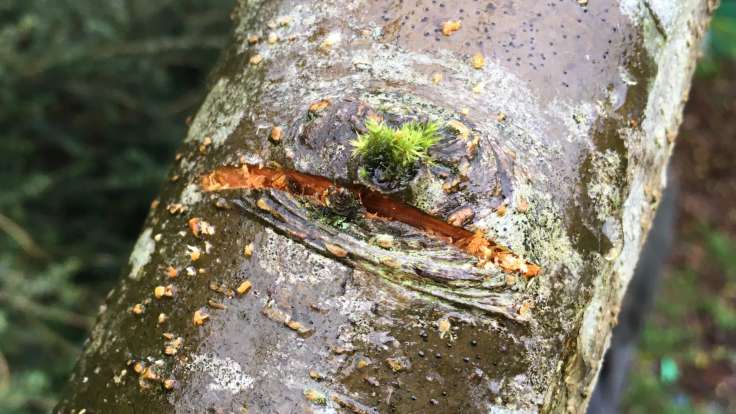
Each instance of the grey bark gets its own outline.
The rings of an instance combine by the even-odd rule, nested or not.
[[[331,1],[241,1],[234,13],[234,36],[212,76],[211,90],[194,120],[167,182],[150,212],[119,286],[110,293],[56,413],[148,412],[374,412],[389,413],[584,412],[626,290],[665,183],[666,164],[671,153],[699,47],[715,1],[634,0],[454,2],[367,0]],[[415,119],[438,122],[443,138],[432,153],[436,163],[421,166],[406,188],[391,197],[443,220],[466,206],[474,212],[464,228],[482,233],[543,270],[535,278],[503,270],[499,263],[485,263],[437,237],[401,223],[367,217],[363,211],[347,218],[300,195],[271,189],[203,192],[201,177],[222,166],[260,165],[322,176],[342,185],[361,183],[350,143],[372,113],[396,124]],[[461,28],[447,36],[440,31],[447,20],[461,20]],[[191,231],[193,217],[211,224],[215,231]],[[156,286],[170,286],[172,297],[155,298]],[[232,291],[247,280],[253,288],[243,296]],[[197,310],[210,316],[201,326],[192,323]],[[308,108],[322,99],[330,102],[321,112]],[[393,235],[391,246],[376,241],[379,234]],[[269,137],[274,125],[284,129],[280,140]],[[452,120],[468,128],[464,137]]]

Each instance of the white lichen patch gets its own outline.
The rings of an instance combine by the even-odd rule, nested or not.
[[[506,407],[498,405],[488,404],[487,411],[490,414],[528,414],[531,412],[537,412],[535,411],[530,411],[527,409],[522,409],[511,407]]]
[[[190,207],[198,203],[202,200],[203,196],[200,190],[198,185],[190,183],[184,189],[181,194],[179,202],[183,205]]]
[[[132,253],[129,259],[129,263],[131,267],[129,278],[137,280],[142,276],[142,272],[145,265],[148,264],[155,249],[155,241],[152,237],[152,228],[146,228],[141,234],[136,242]]]
[[[642,16],[643,11],[643,7],[642,0],[621,0],[619,4],[620,12],[624,15],[628,17],[632,22],[636,24]]]
[[[608,328],[605,324],[606,316],[610,311],[609,307],[611,296],[615,296],[616,286],[612,290],[608,280],[599,277],[594,279],[594,284],[593,288],[594,294],[590,304],[585,310],[582,323],[580,330],[581,340],[578,344],[578,351],[587,365],[591,365],[596,359],[596,353],[599,349],[600,343],[600,335],[604,335]],[[600,256],[596,256],[592,259],[601,264],[597,267],[601,273],[608,271]]]
[[[240,83],[230,81],[224,77],[219,79],[207,96],[191,125],[186,140],[201,142],[208,137],[212,140],[212,145],[216,147],[224,143],[236,128],[243,117],[248,102],[247,95]]]
[[[584,143],[588,138],[588,134],[597,118],[598,112],[595,105],[588,102],[579,102],[575,105],[563,100],[553,99],[547,109],[551,114],[555,114],[566,128],[568,132],[566,137],[569,142],[575,142]]]
[[[651,215],[651,209],[644,192],[644,184],[642,178],[635,178],[627,199],[624,204],[624,212],[622,221],[623,233],[623,244],[622,249],[616,261],[616,273],[622,277],[622,285],[620,295],[623,295],[630,279],[633,274],[636,265],[640,248],[643,243],[645,234],[642,228],[642,217],[648,210]]]
[[[189,372],[196,373],[204,372],[211,378],[211,382],[207,386],[209,390],[218,391],[227,391],[233,394],[237,394],[247,390],[252,386],[254,379],[244,373],[240,364],[228,357],[221,358],[213,354],[195,354],[190,363],[185,367]]]
[[[413,201],[413,205],[422,210],[430,214],[436,214],[436,209],[446,203],[447,199],[447,194],[443,189],[443,182],[430,174],[422,176],[411,184],[412,192],[415,196]]]
[[[621,162],[618,154],[614,151],[609,149],[602,153],[596,152],[592,152],[591,166],[590,170],[592,174],[590,182],[588,185],[588,194],[595,208],[597,219],[604,222],[608,217],[614,214],[621,206],[621,199],[619,177],[619,171]]]
[[[336,274],[346,271],[344,265],[338,264],[333,260],[324,256],[315,254],[305,246],[286,237],[282,236],[267,228],[263,234],[263,238],[256,243],[254,255],[260,267],[267,272],[278,277],[274,283],[278,285],[285,283],[292,285],[299,283],[305,283],[315,285],[334,279]],[[336,273],[336,267],[340,269]]]
[[[528,222],[526,215],[516,214],[511,212],[501,215],[494,211],[488,211],[483,217],[474,223],[475,227],[484,231],[490,239],[507,247],[516,253],[522,255],[525,253],[524,244]]]
[[[697,1],[681,2],[649,1],[649,9],[656,15],[658,23],[652,18],[643,1],[627,0],[622,3],[622,11],[627,11],[634,22],[642,27],[645,48],[650,52],[658,69],[650,88],[641,128],[623,128],[621,132],[627,147],[629,160],[627,172],[630,181],[629,192],[623,195],[622,218],[623,245],[614,257],[609,269],[601,258],[600,274],[610,277],[596,277],[593,297],[586,308],[578,342],[581,361],[588,369],[577,376],[585,375],[589,378],[571,378],[572,383],[589,383],[588,392],[592,389],[596,375],[600,367],[601,356],[607,347],[610,339],[609,320],[617,314],[617,308],[632,276],[652,217],[654,200],[647,196],[646,188],[659,189],[664,188],[666,164],[673,145],[665,137],[675,132],[682,118],[682,110],[694,66],[694,50],[692,46],[698,44],[698,30],[694,28],[692,18],[701,5]],[[664,30],[668,36],[665,40],[659,31]]]

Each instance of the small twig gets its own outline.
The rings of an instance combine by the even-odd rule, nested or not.
[[[22,249],[27,255],[37,258],[46,259],[50,256],[45,251],[38,246],[28,232],[9,218],[1,213],[0,214],[0,229],[9,235]]]
[[[7,389],[10,383],[10,370],[7,361],[1,351],[0,354],[0,390]]]
[[[65,49],[62,53],[46,55],[35,61],[24,63],[22,73],[24,77],[30,78],[35,77],[52,67],[62,64],[67,64],[82,60],[90,61],[125,56],[159,55],[172,52],[199,49],[221,49],[226,39],[220,36],[204,36],[202,37],[179,37],[152,39],[148,39],[135,42],[109,44],[96,47],[86,47],[80,46],[70,49]]]
[[[12,296],[4,292],[0,291],[0,302],[3,302],[20,311],[29,313],[36,317],[51,321],[59,322],[71,326],[87,330],[92,324],[93,318],[58,308],[51,308],[35,302],[29,299],[18,296]]]

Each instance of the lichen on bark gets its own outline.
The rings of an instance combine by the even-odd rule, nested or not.
[[[699,42],[712,9],[704,2],[595,1],[588,4],[517,1],[501,4],[460,1],[453,10],[435,4],[419,7],[400,1],[283,1],[241,1],[234,13],[234,38],[214,73],[211,91],[194,120],[171,174],[180,177],[166,184],[146,222],[143,241],[131,261],[136,278],[126,278],[110,297],[57,412],[101,411],[254,412],[583,412],[619,306],[657,202]],[[434,161],[418,168],[411,182],[386,197],[412,214],[425,214],[505,247],[505,260],[484,260],[451,238],[390,215],[371,214],[359,196],[355,208],[341,210],[326,202],[334,189],[356,189],[360,161],[351,156],[351,145],[372,116],[400,124],[413,120],[438,122],[441,138],[429,151]],[[243,169],[272,172],[270,185],[204,187],[202,178]],[[312,176],[332,184],[319,194],[275,175],[278,171]],[[191,232],[194,217],[213,225],[212,235]],[[164,350],[168,334],[184,339],[174,356]],[[173,298],[155,298],[154,288],[170,283],[174,288]],[[460,19],[460,28],[445,34],[440,30],[448,19]],[[522,270],[533,264],[542,270],[536,275]]]

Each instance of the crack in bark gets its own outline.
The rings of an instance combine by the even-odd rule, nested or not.
[[[517,272],[529,278],[537,276],[541,270],[538,265],[525,261],[518,255],[488,239],[480,232],[473,232],[462,227],[450,224],[378,192],[360,185],[341,186],[326,178],[289,170],[267,168],[251,165],[244,165],[240,167],[222,167],[202,177],[201,184],[202,189],[209,192],[233,189],[247,189],[254,190],[271,189],[296,195],[309,197],[319,205],[328,205],[327,197],[330,191],[341,190],[348,190],[355,195],[367,212],[366,219],[383,219],[400,222],[420,230],[433,237],[444,241],[479,259],[476,266],[481,267],[488,263],[492,263],[507,272]],[[255,204],[264,211],[270,209],[263,198]]]
[[[654,11],[649,1],[644,1],[643,3],[646,10],[648,14],[653,21],[655,28],[662,38],[666,41],[668,40],[668,36],[666,32],[658,15]]]

